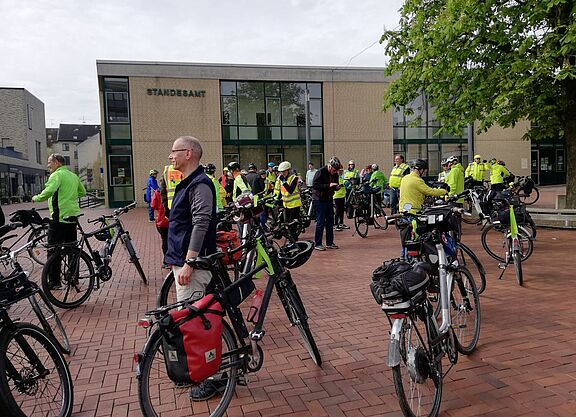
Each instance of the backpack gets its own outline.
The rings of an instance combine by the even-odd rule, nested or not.
[[[174,383],[199,383],[218,372],[221,364],[222,348],[223,310],[220,303],[213,294],[209,294],[194,303],[181,310],[173,310],[159,321],[159,328],[162,335],[162,340],[166,370],[169,377]]]

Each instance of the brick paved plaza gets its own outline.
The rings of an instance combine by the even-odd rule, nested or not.
[[[277,298],[273,299],[265,325],[267,334],[263,343],[265,362],[258,374],[253,374],[247,387],[239,387],[229,410],[229,416],[331,416],[401,416],[395,396],[391,372],[386,365],[389,324],[374,301],[368,287],[372,271],[382,261],[399,255],[399,241],[396,229],[378,232],[371,229],[367,240],[352,235],[352,230],[334,233],[341,249],[314,253],[310,262],[293,273],[310,317],[310,323],[324,361],[321,369],[315,366],[302,346],[296,330],[290,328]],[[576,231],[539,229],[534,254],[524,265],[525,287],[518,287],[511,267],[500,282],[496,263],[481,249],[479,229],[465,225],[463,241],[476,251],[488,271],[487,291],[481,296],[482,326],[478,350],[469,357],[462,357],[445,379],[441,416],[477,416],[553,416],[572,417],[576,415],[576,340],[575,271]],[[152,308],[165,271],[161,269],[160,239],[153,224],[148,223],[145,209],[136,209],[122,217],[134,240],[151,284],[143,286],[123,250],[118,248],[113,264],[114,276],[82,306],[74,310],[59,310],[74,349],[68,358],[75,385],[75,417],[140,416],[133,361],[134,352],[141,350],[147,334],[135,324],[146,309]],[[93,218],[107,209],[89,209],[83,219]],[[3,208],[7,214],[17,206],[8,206]],[[310,228],[303,237],[312,236]]]

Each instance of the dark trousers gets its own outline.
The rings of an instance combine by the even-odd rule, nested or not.
[[[300,214],[300,207],[295,207],[297,208],[284,208],[284,212],[285,220],[288,223],[299,218]],[[298,225],[296,224],[289,227],[289,230],[292,237],[295,241],[298,239]]]
[[[168,228],[163,228],[157,227],[157,230],[161,237],[162,243],[162,252],[165,257],[165,255],[167,250],[168,242]],[[164,260],[163,258],[163,262],[164,264]]]
[[[329,246],[334,244],[333,232],[333,221],[334,217],[333,212],[333,201],[322,201],[314,200],[313,202],[316,213],[316,218],[315,241],[316,246],[322,245],[323,235],[324,229],[326,229],[326,244]]]
[[[490,188],[495,191],[500,192],[504,190],[504,183],[500,183],[498,184],[491,184]]]
[[[399,207],[398,208],[399,202],[399,190],[400,189],[391,187],[390,190],[390,201],[391,213],[394,214],[398,213]]]
[[[337,198],[333,200],[334,202],[335,207],[334,224],[337,225],[342,225],[343,223],[344,216],[345,202],[345,198]]]
[[[47,236],[49,248],[47,251],[48,258],[57,250],[57,247],[52,247],[52,245],[56,245],[62,243],[66,243],[75,242],[77,239],[77,231],[75,223],[64,223],[50,220],[48,231],[48,236]],[[59,266],[52,269],[48,278],[49,282],[56,284],[60,283],[61,268]]]

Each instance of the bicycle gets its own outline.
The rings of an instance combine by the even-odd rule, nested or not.
[[[527,205],[531,205],[537,202],[539,199],[540,194],[539,191],[531,177],[527,176],[520,176],[515,178],[511,188],[513,194],[517,195],[517,196],[521,202]]]
[[[353,216],[356,233],[362,238],[366,238],[368,234],[369,226],[373,226],[375,229],[384,230],[388,229],[388,223],[386,220],[386,214],[379,201],[377,201],[376,196],[380,191],[379,189],[365,190],[365,184],[354,188],[349,194],[347,204],[355,210]]]
[[[134,245],[128,231],[124,227],[119,217],[135,207],[135,202],[127,206],[114,210],[113,215],[103,215],[87,222],[90,223],[100,223],[100,229],[85,233],[79,222],[79,216],[71,216],[66,220],[75,221],[81,236],[77,242],[58,245],[54,254],[50,256],[42,272],[42,287],[51,303],[61,308],[73,308],[77,307],[86,301],[94,289],[99,289],[102,282],[110,281],[113,272],[110,265],[114,251],[119,240],[124,246],[129,256],[129,262],[134,265],[143,283],[147,286],[147,280]],[[92,237],[103,242],[103,246],[98,250],[93,249],[90,243]],[[54,276],[60,276],[61,288],[53,285],[49,280]]]
[[[231,402],[237,383],[246,383],[245,375],[257,371],[262,367],[264,359],[263,350],[259,344],[265,335],[263,327],[270,300],[275,289],[281,301],[290,323],[298,328],[306,349],[316,365],[321,366],[321,356],[308,324],[308,317],[295,283],[286,265],[292,266],[307,260],[313,251],[313,245],[310,241],[306,252],[300,251],[291,258],[282,258],[267,234],[263,233],[253,239],[249,240],[237,250],[256,248],[259,259],[255,268],[243,275],[238,280],[231,282],[226,269],[222,263],[223,251],[207,256],[190,259],[185,261],[194,268],[209,270],[213,276],[212,287],[208,292],[216,294],[229,320],[224,321],[222,340],[222,363],[218,372],[210,381],[221,385],[221,395],[204,402],[191,402],[185,389],[171,382],[166,373],[162,347],[162,335],[157,325],[158,321],[171,310],[183,306],[191,300],[186,300],[149,311],[138,325],[148,329],[150,335],[142,352],[135,355],[139,397],[142,411],[146,417],[162,415],[209,415],[213,417],[223,416]],[[255,274],[266,269],[269,277],[253,329],[249,332],[239,305],[255,288],[253,281]]]
[[[5,242],[13,238],[17,237],[17,234],[5,236],[0,239],[0,253],[8,254],[21,240],[25,239],[28,243],[33,242],[33,244],[28,246],[27,252],[33,260],[40,265],[45,265],[47,258],[47,246],[48,248],[47,238],[49,219],[41,217],[35,209],[28,210],[18,210],[9,214],[11,224],[19,224],[21,228],[27,228],[21,236],[7,247],[3,246]]]
[[[504,273],[507,267],[510,263],[514,264],[515,275],[519,285],[523,287],[523,278],[522,263],[528,256],[524,257],[524,244],[520,237],[520,231],[516,221],[516,217],[513,204],[509,204],[509,209],[510,225],[506,233],[506,250],[504,258],[506,263],[502,264],[498,264],[502,271],[498,279],[502,279]],[[527,241],[531,243],[531,239]]]
[[[466,268],[459,265],[457,260],[450,262],[446,251],[454,251],[454,244],[447,239],[447,232],[441,230],[448,216],[458,215],[460,209],[448,208],[443,209],[435,208],[416,218],[418,223],[428,229],[420,236],[420,242],[430,242],[434,244],[438,258],[439,309],[434,307],[425,289],[421,287],[417,292],[400,297],[384,293],[379,302],[391,325],[391,329],[388,356],[388,366],[392,369],[395,388],[403,414],[408,417],[419,416],[434,417],[438,415],[441,403],[444,378],[453,365],[458,362],[458,353],[469,354],[475,349],[479,340],[481,319],[479,297],[474,280]],[[417,265],[414,270],[425,274],[418,265],[425,270],[432,271],[435,267],[425,262]],[[451,365],[447,371],[443,372],[442,358],[446,356]],[[441,314],[441,324],[437,322],[437,314]]]
[[[64,327],[57,313],[41,288],[33,281],[29,279],[29,275],[23,269],[18,259],[19,254],[27,251],[34,246],[34,242],[30,241],[9,253],[0,255],[0,264],[12,268],[11,276],[15,274],[25,274],[20,276],[22,283],[22,287],[19,291],[18,296],[18,301],[27,298],[43,329],[53,340],[62,353],[69,354],[71,350],[69,341]],[[17,224],[13,223],[0,227],[0,236],[8,229],[15,229],[21,226]]]
[[[73,410],[73,382],[67,363],[52,338],[35,325],[23,322],[13,323],[6,309],[27,296],[20,293],[29,294],[24,288],[29,288],[30,282],[24,272],[16,271],[0,280],[0,414],[4,416],[19,417],[35,417],[39,415],[48,415],[62,417],[70,417]]]

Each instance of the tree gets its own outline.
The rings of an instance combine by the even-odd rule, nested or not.
[[[479,122],[479,131],[484,131],[495,124],[505,127],[512,127],[520,120],[529,120],[533,126],[525,138],[534,140],[551,137],[565,137],[567,152],[567,206],[576,209],[576,2],[572,0],[406,0],[402,8],[399,29],[383,33],[381,40],[390,59],[386,75],[396,75],[384,96],[384,109],[406,105],[423,91],[435,109],[436,117],[445,125],[456,131],[475,121]]]

